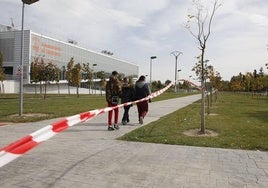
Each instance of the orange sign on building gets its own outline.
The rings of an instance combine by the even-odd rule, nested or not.
[[[41,53],[45,55],[48,55],[57,57],[61,57],[61,53],[62,49],[60,47],[46,43],[47,42],[42,42],[41,38],[37,37],[38,36],[33,36],[32,40],[33,40],[32,50],[36,53]]]

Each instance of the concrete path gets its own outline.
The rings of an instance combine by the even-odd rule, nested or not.
[[[116,138],[126,133],[139,127],[136,106],[131,108],[131,124],[127,126],[121,126],[120,130],[111,132],[107,131],[107,114],[103,114],[88,122],[74,126],[38,146],[23,156],[8,164],[0,169],[0,188],[7,188],[115,188],[193,188],[197,187],[212,188],[229,188],[233,187],[250,188],[268,188],[268,152],[222,149],[144,143],[128,142],[116,140]],[[57,120],[56,119],[24,124],[16,124],[4,126],[0,126],[0,146],[2,147]],[[186,97],[164,101],[150,103],[149,112],[145,120],[145,124],[156,120],[161,117],[187,105],[199,99],[200,95]],[[122,110],[119,117],[122,118]]]

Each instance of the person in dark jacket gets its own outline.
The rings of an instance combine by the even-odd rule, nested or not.
[[[141,75],[143,76],[140,76],[135,85],[135,96],[136,100],[138,100],[146,97],[151,94],[151,93],[150,89],[148,85],[145,81],[145,76]],[[139,123],[142,124],[143,124],[143,120],[146,115],[148,111],[148,101],[150,100],[147,100],[137,103],[138,114],[139,118]]]
[[[109,80],[106,85],[106,100],[108,104],[108,107],[112,107],[117,106],[119,102],[119,98],[121,94],[121,85],[119,80],[117,71],[113,71],[111,76],[110,76]],[[115,109],[108,112],[108,131],[112,131],[116,129],[119,129],[118,120],[119,114],[119,110],[120,109],[116,108]],[[112,121],[113,111],[114,113],[114,125],[112,125]]]
[[[130,102],[134,100],[135,100],[135,93],[133,85],[132,86],[129,82],[129,78],[125,77],[123,81],[124,81],[122,85],[122,90],[121,101],[122,105],[124,103]],[[124,113],[122,119],[122,124],[125,125],[130,121],[129,118],[129,110],[132,105],[132,104],[130,105],[124,106]]]

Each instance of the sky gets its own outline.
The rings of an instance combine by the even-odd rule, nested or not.
[[[64,41],[71,39],[77,41],[78,45],[97,52],[104,50],[114,53],[114,57],[131,62],[139,66],[139,75],[150,75],[150,56],[158,56],[152,60],[152,80],[158,80],[162,82],[175,79],[175,57],[170,53],[176,51],[183,52],[178,57],[177,65],[178,73],[177,78],[189,80],[195,82],[196,76],[192,69],[197,61],[196,57],[201,54],[197,41],[185,27],[189,15],[196,15],[196,10],[191,0],[67,0],[41,0],[31,5],[25,5],[24,20],[24,28],[54,38]],[[209,60],[208,64],[213,66],[215,71],[219,72],[223,80],[230,80],[233,75],[243,74],[264,68],[264,73],[268,74],[265,65],[268,61],[268,0],[219,0],[221,6],[217,9],[212,23],[211,32],[206,46],[205,59]],[[21,29],[22,5],[21,0],[0,0],[0,24],[11,26],[12,20],[16,29]],[[211,0],[202,0],[209,13],[212,5]],[[196,24],[192,22],[191,30],[196,34]]]

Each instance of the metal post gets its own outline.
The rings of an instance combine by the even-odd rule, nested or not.
[[[96,75],[94,67],[98,65],[97,64],[93,64],[93,88],[92,93],[93,95],[93,90],[95,90],[95,94],[96,94],[96,90],[94,82],[94,79],[96,79]]]
[[[23,69],[24,53],[24,10],[25,4],[23,1],[22,8],[22,18],[21,35],[21,54],[20,71],[20,88],[19,93],[20,91],[19,104],[19,116],[22,116],[23,114],[23,73],[24,73]]]
[[[23,78],[24,70],[23,66],[24,58],[24,10],[25,4],[30,5],[40,0],[22,0],[22,16],[21,33],[21,54],[20,71],[20,88],[19,93],[20,91],[19,102],[19,116],[22,116],[23,114]]]
[[[177,79],[177,62],[178,56],[175,56],[175,83],[174,92],[177,93],[177,81],[176,83]]]
[[[174,85],[175,83],[174,87],[174,91],[176,94],[177,90],[177,70],[178,72],[177,68],[177,64],[178,56],[182,54],[183,53],[178,51],[177,51],[170,52],[172,53],[170,54],[175,56],[175,76]]]
[[[151,85],[152,73],[152,58],[150,58],[150,83]]]
[[[152,59],[156,59],[158,57],[154,56],[151,56],[150,59],[150,86],[152,90],[152,83],[151,85],[152,77]]]
[[[180,68],[177,73],[178,73],[177,80],[179,80],[179,73],[181,70]],[[179,92],[179,88],[176,87],[176,92]],[[179,81],[178,84],[179,86]],[[176,83],[176,85],[177,85],[177,84]]]

